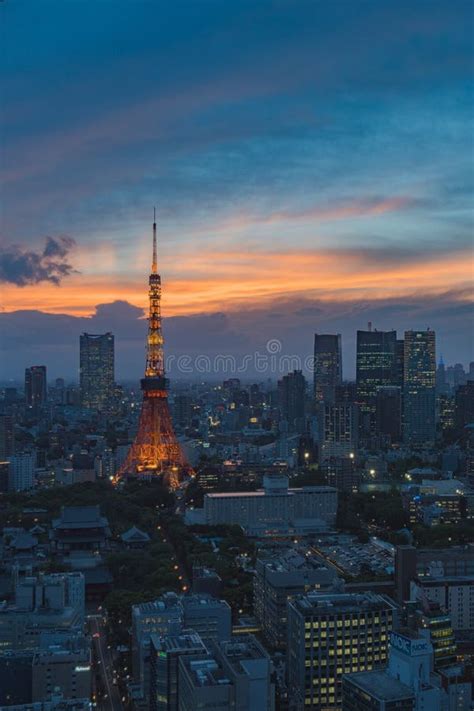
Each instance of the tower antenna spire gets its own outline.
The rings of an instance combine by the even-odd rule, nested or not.
[[[153,233],[153,254],[152,269],[152,273],[157,273],[157,251],[156,228],[156,209],[154,206],[154,210]]]

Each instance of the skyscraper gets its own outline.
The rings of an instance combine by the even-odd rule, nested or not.
[[[397,342],[396,331],[359,331],[357,333],[357,356],[356,369],[357,395],[360,411],[359,421],[362,436],[370,436],[376,433],[376,399],[377,389],[382,386],[393,385],[397,384]]]
[[[354,404],[347,402],[345,403],[329,404],[325,404],[321,414],[322,422],[320,428],[321,433],[320,452],[320,463],[334,457],[348,457],[357,448],[358,436],[358,428],[357,409]]]
[[[446,371],[443,359],[440,356],[440,358],[436,373],[436,395],[446,395],[449,393],[450,389],[446,379]]]
[[[335,388],[342,383],[342,364],[341,341],[341,335],[323,334],[315,334],[314,339],[314,396],[317,403],[324,402],[329,403],[333,403],[335,398]]]
[[[405,331],[404,366],[404,441],[410,444],[421,445],[434,442],[436,434],[435,411],[436,400],[435,395],[436,368],[435,351],[435,332],[429,329],[425,331]]]
[[[296,370],[288,374],[278,381],[278,390],[280,411],[283,419],[288,422],[288,432],[303,432],[304,428],[306,382],[301,370]]]
[[[403,389],[404,371],[404,339],[397,339],[395,347],[395,376],[393,384]]]
[[[455,394],[455,406],[454,421],[457,431],[461,433],[464,427],[469,424],[474,422],[474,380],[469,380],[466,384],[459,386]]]
[[[32,366],[25,369],[25,398],[27,406],[34,408],[43,406],[47,399],[47,371],[46,366],[40,365],[42,366]]]
[[[398,386],[382,386],[377,389],[376,398],[376,428],[377,434],[383,439],[385,444],[392,444],[400,442],[402,430],[402,408],[401,404],[402,400],[401,395],[402,388]]]
[[[14,454],[15,441],[14,436],[14,424],[12,416],[2,414],[4,415],[0,415],[0,461],[8,460],[10,456]]]
[[[83,407],[100,411],[106,409],[112,393],[114,382],[114,337],[110,332],[103,334],[91,334],[85,333],[80,336],[80,377],[81,403]]]

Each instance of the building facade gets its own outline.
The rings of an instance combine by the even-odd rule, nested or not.
[[[333,403],[335,399],[335,388],[342,383],[342,361],[341,338],[341,334],[315,334],[314,339],[314,396],[316,403]]]
[[[358,437],[358,412],[355,404],[347,403],[328,404],[324,404],[321,411],[323,419],[321,429],[321,437],[319,453],[320,462],[323,462],[334,457],[347,457],[357,449]]]
[[[287,602],[294,597],[312,591],[328,591],[337,579],[333,570],[323,565],[312,556],[307,556],[304,552],[291,549],[283,552],[276,552],[272,555],[263,553],[257,558],[254,577],[254,613],[261,626],[262,632],[268,645],[273,649],[285,649],[287,640]]]
[[[389,598],[372,593],[350,594],[335,594],[314,593],[303,596],[299,596],[288,602],[288,632],[287,665],[289,696],[292,701],[292,709],[299,711],[308,708],[316,710],[340,709],[342,701],[342,680],[343,674],[382,668],[387,664],[389,635],[392,629],[396,606]]]
[[[305,410],[306,382],[305,378],[300,370],[295,370],[278,381],[278,393],[279,405],[282,418],[288,423],[288,431],[300,433],[304,431],[305,421]]]
[[[372,330],[364,331],[358,330],[357,336],[356,374],[357,392],[357,398],[360,410],[360,424],[361,434],[365,437],[373,436],[376,431],[376,396],[378,387],[396,385],[398,369],[397,364],[397,336],[396,331],[382,331]]]
[[[35,471],[36,457],[34,452],[25,452],[16,454],[10,457],[8,469],[8,489],[13,492],[26,491],[30,490],[34,487],[35,483],[34,475]]]
[[[41,365],[39,366],[32,366],[25,369],[25,399],[27,407],[32,408],[37,408],[43,406],[47,400],[47,371],[46,366]]]
[[[455,632],[472,632],[474,628],[474,578],[470,576],[455,576],[449,577],[442,575],[427,575],[429,576],[417,577],[410,583],[410,600],[429,600],[440,605],[450,616],[452,627]]]
[[[113,392],[114,384],[114,336],[110,332],[103,334],[93,334],[85,333],[80,336],[80,380],[81,404],[84,408],[101,411],[107,409]]]
[[[425,331],[405,331],[404,352],[404,416],[403,420],[404,440],[407,444],[414,445],[434,444],[436,437],[436,421],[435,417],[436,403],[436,388],[435,332],[431,330]]]
[[[204,498],[203,520],[207,525],[230,524],[240,525],[250,535],[264,535],[313,532],[330,528],[334,525],[337,509],[337,490],[326,486],[311,486],[293,489],[288,487],[288,478],[284,475],[265,475],[263,489],[249,492],[207,493]]]

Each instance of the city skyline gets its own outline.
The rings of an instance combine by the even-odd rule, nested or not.
[[[474,327],[472,293],[474,271],[473,0],[102,0],[0,0],[0,711],[368,711],[474,711]]]
[[[470,84],[472,45],[467,1],[425,3],[364,3],[356,9],[349,3],[301,3],[296,14],[292,3],[241,3],[235,7],[208,2],[182,11],[152,3],[137,3],[131,16],[124,4],[91,10],[49,0],[39,8],[6,1],[0,9],[5,42],[1,87],[7,109],[2,112],[3,147],[0,276],[2,295],[2,372],[15,379],[32,363],[46,363],[52,376],[77,377],[77,340],[81,332],[113,332],[117,340],[117,378],[139,378],[143,365],[149,227],[152,207],[156,203],[167,353],[263,353],[268,339],[280,339],[284,353],[311,354],[313,333],[342,333],[344,377],[354,377],[355,333],[370,321],[380,330],[434,329],[439,351],[448,363],[472,361],[472,215],[470,204],[473,186]]]

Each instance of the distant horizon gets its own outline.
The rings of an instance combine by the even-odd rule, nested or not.
[[[179,358],[184,356],[186,364],[188,362],[186,352],[176,356],[170,353],[171,368],[165,371],[171,382],[195,384],[203,382],[218,383],[228,379],[237,378],[244,384],[269,381],[276,382],[284,375],[293,370],[301,370],[308,382],[312,382],[313,374],[312,369],[304,366],[313,357],[312,350],[300,358],[302,367],[282,368],[287,363],[298,366],[298,361],[292,362],[292,356],[282,352],[277,356],[277,360],[271,358],[271,354],[267,349],[263,349],[262,356],[267,356],[268,368],[259,372],[250,370],[243,372],[236,370],[221,370],[183,372],[179,371]],[[47,366],[47,386],[53,386],[55,380],[62,377],[67,385],[79,385],[79,374],[75,375],[51,369],[47,362],[30,362],[25,368],[33,366]],[[143,342],[142,371],[137,363],[137,376],[117,376],[114,381],[118,384],[139,386],[145,359],[145,347]],[[231,354],[209,356],[195,355],[189,357],[192,363],[196,360],[203,365],[201,358],[205,358],[204,365],[208,364],[212,365],[216,358],[224,367]],[[0,387],[7,387],[14,384],[24,386],[24,369],[23,372],[10,377],[0,379]],[[474,359],[463,362],[459,360],[450,362],[443,357],[443,363],[446,369],[460,364],[468,375],[470,366],[474,363]],[[351,383],[356,381],[355,373],[356,355],[354,351],[352,375],[346,375],[347,365],[343,357],[343,382]],[[77,344],[77,353],[74,357],[79,361],[79,344]],[[437,355],[436,366],[440,364],[441,357]],[[234,359],[238,368],[242,361]],[[116,346],[115,351],[115,361],[118,355]],[[275,362],[278,367],[275,371]],[[243,354],[243,359],[248,354]],[[281,358],[281,364],[278,359]]]

